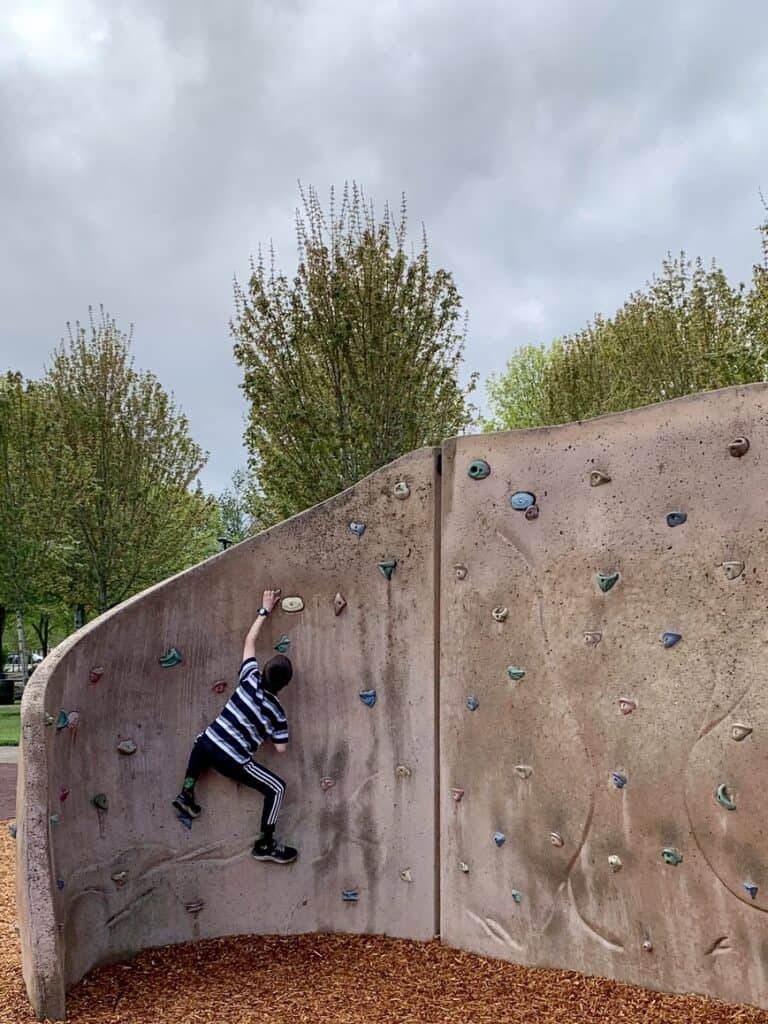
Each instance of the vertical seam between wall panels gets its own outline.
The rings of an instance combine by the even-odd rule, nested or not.
[[[434,546],[433,586],[434,590],[433,613],[434,645],[434,723],[433,813],[434,829],[434,935],[442,935],[441,912],[441,857],[440,776],[441,758],[440,741],[441,737],[440,718],[440,684],[441,592],[442,532],[442,447],[435,452],[433,477],[434,481],[434,522],[433,526]]]

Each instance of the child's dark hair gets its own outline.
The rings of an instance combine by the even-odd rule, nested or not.
[[[269,659],[264,666],[262,677],[262,684],[265,690],[276,693],[283,689],[291,680],[293,673],[292,663],[289,658],[282,654],[278,654]]]

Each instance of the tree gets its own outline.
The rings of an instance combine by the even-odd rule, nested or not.
[[[90,329],[67,325],[68,337],[55,352],[45,380],[56,421],[56,464],[66,491],[61,510],[70,540],[66,556],[69,602],[102,612],[133,594],[210,554],[216,527],[215,503],[194,483],[207,458],[189,434],[188,422],[151,373],[135,371],[129,351],[132,336],[124,334],[102,309],[98,323],[89,310]]]
[[[583,330],[559,340],[533,359],[530,347],[519,351],[508,361],[505,372],[489,381],[488,391],[493,417],[484,423],[484,429],[504,429],[567,422],[645,405],[700,391],[763,380],[768,376],[768,219],[761,227],[763,263],[754,267],[751,288],[731,286],[721,268],[688,259],[685,254],[664,260],[660,276],[654,277],[645,290],[634,293],[612,318],[595,317]]]
[[[404,196],[397,222],[386,206],[380,222],[356,184],[344,189],[340,210],[336,210],[333,190],[327,219],[314,189],[300,192],[304,211],[295,213],[299,260],[293,282],[276,270],[273,250],[268,270],[261,255],[252,265],[247,289],[234,285],[235,315],[230,324],[236,358],[244,372],[243,389],[251,407],[245,436],[250,468],[259,484],[253,512],[266,525],[294,514],[339,491],[406,452],[466,430],[473,416],[466,397],[476,383],[473,375],[465,392],[457,380],[467,330],[461,316],[461,298],[448,270],[431,270],[425,232],[418,253],[406,253],[406,206]]]
[[[250,509],[254,499],[250,493],[248,476],[245,470],[241,468],[233,473],[231,487],[224,490],[216,499],[219,518],[219,536],[233,543],[237,543],[256,533],[261,528],[258,522],[251,516]]]

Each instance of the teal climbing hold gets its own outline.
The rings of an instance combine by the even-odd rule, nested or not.
[[[731,811],[736,809],[736,805],[730,794],[726,783],[721,783],[716,790],[716,799],[719,804],[726,809]]]
[[[69,718],[68,714],[65,710],[61,710],[57,718],[56,722],[56,726],[57,730],[60,730],[66,728],[69,722]]]
[[[674,848],[668,848],[661,850],[662,857],[665,863],[670,865],[677,866],[682,862],[683,858],[682,854]]]
[[[371,707],[375,705],[377,698],[376,690],[374,689],[361,691],[359,693],[359,698],[366,706]]]
[[[52,826],[58,826],[59,822],[59,816],[56,814],[54,814],[49,816],[49,821]]]
[[[509,678],[515,681],[521,680],[525,675],[525,670],[519,667],[515,666],[508,666],[507,671]]]
[[[604,593],[606,593],[612,589],[619,579],[619,572],[615,572],[610,574],[600,573],[597,574],[597,580],[600,590]]]
[[[97,810],[107,812],[109,805],[109,803],[107,795],[103,793],[97,793],[91,800],[92,804]]]
[[[161,666],[162,667],[166,668],[175,666],[182,662],[182,656],[176,647],[171,647],[165,654],[158,659]]]
[[[290,646],[290,641],[287,635],[283,634],[280,638],[274,649],[280,653],[285,655],[288,651]]]
[[[669,527],[676,527],[684,524],[687,520],[687,514],[683,512],[669,512],[666,517],[666,522]]]
[[[387,580],[391,580],[393,574],[398,563],[396,559],[389,559],[378,563],[378,567],[382,574]]]
[[[471,462],[468,468],[468,476],[474,480],[480,480],[488,477],[491,471],[490,466],[484,459],[476,459]]]

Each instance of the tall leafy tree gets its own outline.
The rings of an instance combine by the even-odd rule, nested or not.
[[[240,468],[233,473],[231,486],[226,488],[216,499],[219,518],[219,538],[236,544],[259,531],[260,525],[253,517],[250,510],[253,500],[250,481],[246,469]]]
[[[473,419],[467,396],[475,384],[474,374],[464,390],[458,380],[466,332],[460,296],[449,271],[430,268],[427,240],[423,232],[419,250],[408,252],[405,198],[396,219],[386,206],[380,221],[357,184],[344,189],[339,209],[332,191],[327,217],[314,189],[300,190],[303,212],[297,211],[298,268],[292,281],[276,270],[274,251],[267,267],[261,255],[251,262],[251,275],[245,289],[235,282],[235,313],[230,326],[235,342],[235,355],[244,373],[243,389],[251,406],[246,438],[251,470],[259,483],[255,514],[265,524],[287,517],[335,493],[407,451],[464,431]]]
[[[135,370],[130,353],[131,335],[121,331],[102,309],[98,320],[90,313],[88,329],[76,323],[55,353],[45,379],[56,424],[55,461],[67,491],[61,510],[70,540],[66,561],[70,602],[101,613],[131,595],[210,554],[216,525],[215,501],[204,496],[196,479],[207,458],[190,436],[188,422],[152,374]]]

